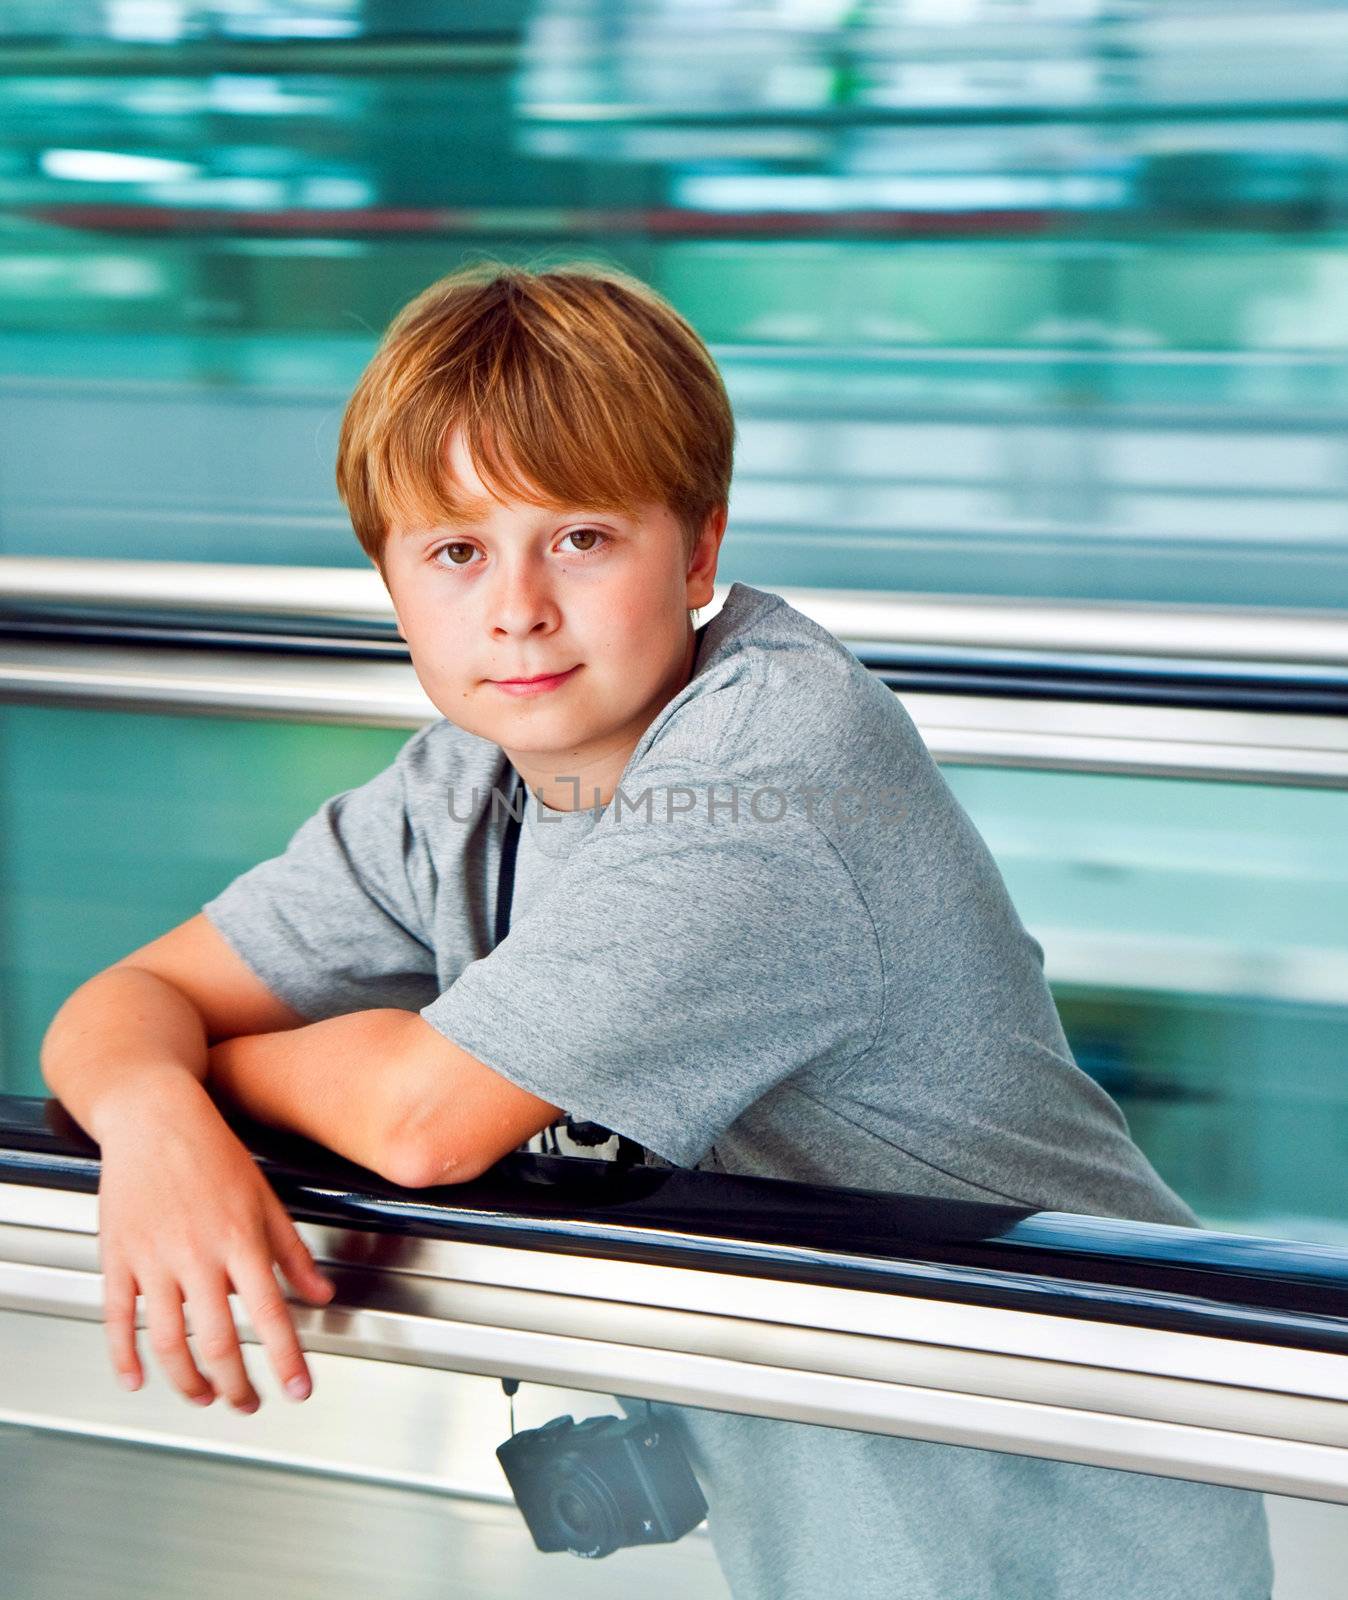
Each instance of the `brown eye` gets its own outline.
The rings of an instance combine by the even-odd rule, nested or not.
[[[572,540],[581,539],[588,539],[600,541],[607,541],[608,536],[598,529],[580,529],[569,532],[565,537]],[[579,553],[585,554],[592,553],[597,545],[579,547]]]
[[[472,546],[464,542],[457,542],[438,548],[435,558],[438,562],[440,556],[455,550],[467,552],[471,557]],[[459,561],[451,558],[451,564],[458,565],[469,564],[465,561]]]

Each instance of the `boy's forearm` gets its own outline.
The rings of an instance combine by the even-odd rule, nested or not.
[[[207,1087],[222,1100],[232,1102],[259,1121],[299,1133],[386,1177],[404,1112],[414,1040],[426,1030],[418,1014],[391,1008],[356,1012],[280,1032],[243,1036],[218,1042],[207,1051]]]
[[[143,969],[118,966],[98,973],[69,996],[50,1023],[40,1049],[40,1067],[45,1083],[79,1125],[100,1144],[113,1116],[138,1118],[150,1105],[161,1108],[170,1097],[181,1095],[182,1106],[215,1114],[203,1086],[207,1071],[207,1036],[202,1018],[190,1001],[170,983]]]

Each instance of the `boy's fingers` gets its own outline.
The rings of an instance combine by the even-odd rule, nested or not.
[[[185,1285],[192,1323],[193,1345],[198,1362],[207,1370],[216,1387],[236,1409],[250,1413],[258,1408],[260,1400],[247,1373],[228,1297],[228,1287],[224,1276],[212,1276],[208,1278],[195,1277]]]
[[[146,1329],[151,1351],[169,1379],[187,1398],[208,1405],[215,1397],[214,1386],[198,1371],[187,1343],[180,1289],[175,1281],[165,1276],[146,1279],[142,1286],[146,1317]]]
[[[115,1372],[126,1387],[137,1390],[143,1381],[135,1334],[136,1284],[131,1272],[119,1263],[108,1262],[104,1270],[104,1321],[110,1358]]]
[[[267,1353],[282,1389],[291,1399],[306,1399],[312,1388],[312,1383],[287,1305],[270,1262],[250,1257],[232,1264],[231,1273],[235,1287],[247,1307],[252,1324]]]
[[[267,1225],[268,1236],[276,1259],[293,1287],[308,1298],[325,1303],[335,1292],[335,1286],[318,1268],[309,1249],[298,1232],[291,1218],[278,1201],[275,1206],[268,1208]]]

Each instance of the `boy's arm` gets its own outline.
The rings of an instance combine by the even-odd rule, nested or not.
[[[292,1026],[304,1020],[257,979],[200,914],[85,981],[65,1002],[49,1024],[39,1052],[44,1081],[84,1130],[101,1143],[100,1125],[112,1107],[121,1121],[121,1107],[129,1101],[155,1101],[173,1094],[181,1105],[193,1104],[218,1121],[205,1088],[208,1045],[231,1032],[260,1032]]]
[[[102,1106],[127,1098],[129,1081],[146,1079],[152,1095],[167,1064],[211,1113],[210,1095],[224,1096],[261,1121],[299,1132],[399,1184],[411,1187],[469,1179],[558,1117],[560,1111],[515,1086],[447,1040],[413,1011],[374,1008],[310,1023],[260,981],[201,912],[127,956],[93,980],[54,1022],[42,1055],[48,1084],[93,1136]]]
[[[408,1188],[470,1180],[555,1120],[561,1110],[509,1081],[439,1034],[418,1013],[395,1009],[377,1009],[351,1013],[290,1030],[225,1039],[208,1049],[207,1086],[263,1122],[296,1131]]]

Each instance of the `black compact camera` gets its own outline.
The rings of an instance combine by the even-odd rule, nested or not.
[[[707,1514],[707,1504],[678,1441],[650,1415],[640,1417],[601,1416],[577,1424],[570,1415],[555,1418],[542,1427],[512,1435],[496,1452],[536,1546],[544,1553],[567,1550],[579,1556],[598,1559],[624,1547],[672,1542],[695,1528]]]

